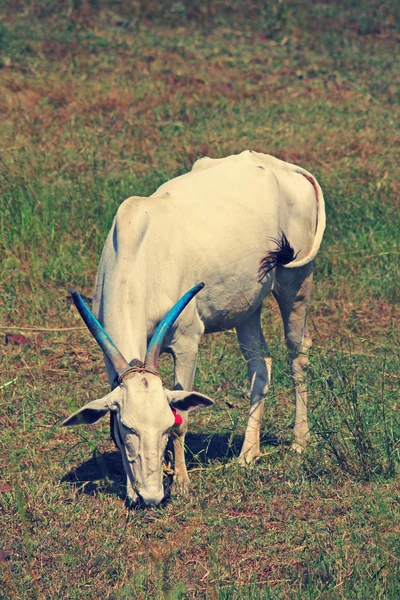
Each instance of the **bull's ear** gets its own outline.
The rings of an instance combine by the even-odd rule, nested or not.
[[[63,421],[62,426],[67,426],[83,424],[91,424],[95,423],[105,416],[107,412],[112,411],[117,409],[122,391],[121,388],[118,387],[104,397],[90,402],[85,405],[65,420]]]
[[[173,390],[174,391],[166,390],[169,403],[171,407],[179,411],[187,411],[189,412],[199,408],[204,407],[211,406],[214,402],[208,397],[204,395],[197,392],[192,392]]]

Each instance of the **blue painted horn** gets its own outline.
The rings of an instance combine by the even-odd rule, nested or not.
[[[157,363],[162,347],[163,340],[171,327],[183,310],[192,299],[205,285],[204,283],[199,283],[192,288],[177,301],[175,305],[171,308],[159,324],[154,333],[148,346],[145,361],[146,366],[157,371]]]
[[[126,360],[117,348],[105,330],[86,305],[78,292],[73,287],[70,291],[74,303],[83,320],[91,333],[113,366],[119,377],[126,369],[130,367]]]

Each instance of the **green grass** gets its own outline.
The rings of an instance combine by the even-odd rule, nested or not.
[[[20,331],[32,339],[29,347],[2,346],[0,390],[0,547],[9,557],[0,554],[0,598],[208,598],[212,599],[349,598],[397,598],[399,585],[399,349],[398,324],[399,234],[399,76],[397,63],[400,14],[396,2],[251,2],[157,2],[75,1],[67,3],[44,1],[0,4],[0,135],[0,324],[3,332]],[[196,158],[240,152],[248,148],[270,153],[309,169],[319,178],[327,202],[328,226],[316,265],[315,288],[310,321],[314,341],[310,369],[310,418],[313,444],[301,458],[292,455],[289,445],[295,411],[278,310],[271,299],[266,300],[262,324],[273,355],[273,380],[265,406],[263,455],[258,463],[243,471],[232,459],[240,448],[248,411],[246,366],[232,331],[207,337],[202,342],[195,387],[216,400],[213,410],[199,412],[192,420],[188,444],[192,491],[187,498],[175,493],[166,509],[130,512],[124,508],[124,474],[119,456],[108,437],[108,425],[63,431],[58,424],[72,410],[108,390],[101,355],[67,298],[71,284],[90,296],[101,249],[119,203],[130,195],[149,195],[164,181],[188,169]],[[171,377],[171,359],[162,358],[163,375]],[[76,329],[60,331],[19,330],[28,327]]]

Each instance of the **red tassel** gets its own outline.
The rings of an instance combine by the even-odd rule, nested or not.
[[[176,426],[180,426],[183,422],[182,416],[176,412],[177,411],[173,408],[171,409],[175,417],[175,421],[174,425]]]

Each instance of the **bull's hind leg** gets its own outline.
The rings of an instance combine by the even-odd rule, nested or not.
[[[309,428],[307,418],[307,403],[306,372],[308,364],[308,351],[312,344],[306,322],[312,287],[312,263],[297,269],[286,269],[282,267],[278,268],[276,274],[276,287],[273,293],[278,302],[283,320],[286,344],[288,349],[290,365],[296,400],[296,410],[294,430],[294,439],[293,448],[300,453],[310,440]]]
[[[248,374],[250,381],[250,409],[249,418],[245,433],[245,437],[239,459],[240,463],[244,465],[250,462],[260,455],[260,430],[264,407],[264,399],[267,393],[271,376],[271,369],[272,363],[268,347],[266,343],[262,332],[260,320],[261,310],[261,305],[254,314],[244,323],[236,328],[241,350],[247,362],[248,370]]]

